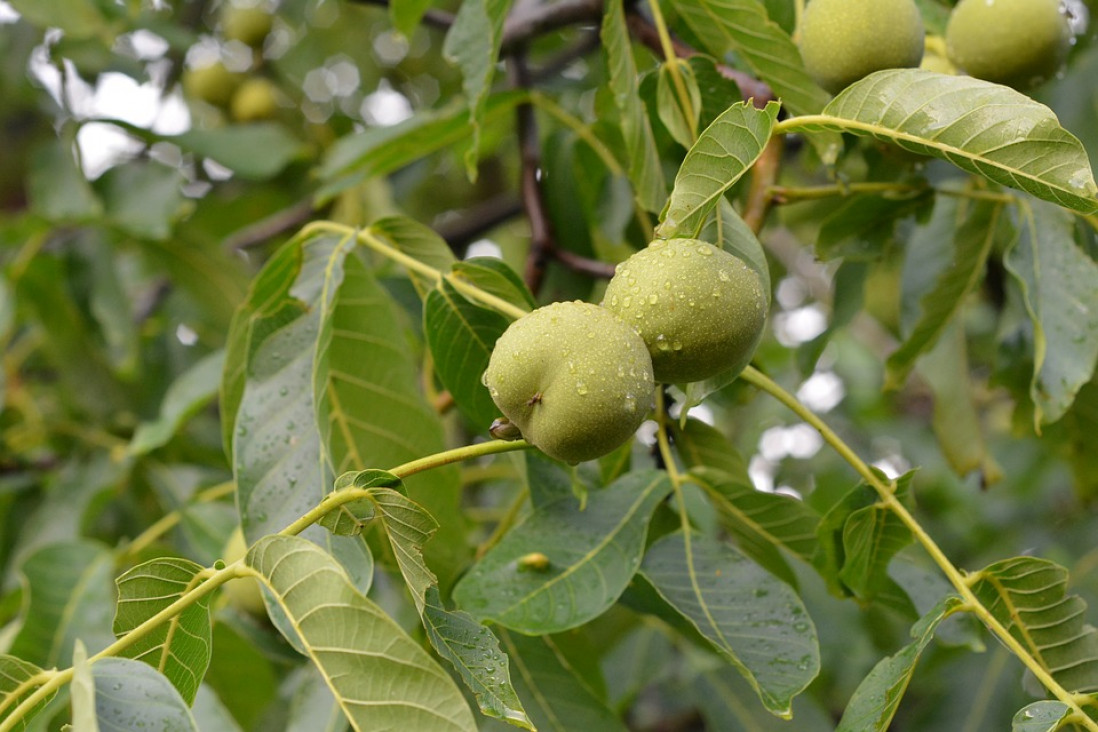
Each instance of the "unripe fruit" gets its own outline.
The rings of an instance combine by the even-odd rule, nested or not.
[[[222,107],[228,105],[239,83],[239,75],[232,73],[219,61],[206,66],[187,70],[183,73],[182,82],[185,93],[189,97],[199,99],[211,105]]]
[[[924,50],[924,28],[921,16],[913,0],[810,0],[804,13],[799,31],[799,47],[806,68],[819,84],[832,93],[836,93],[872,72],[884,69],[919,66]]]
[[[953,63],[973,77],[1021,88],[1032,86],[1054,75],[1066,60],[1072,37],[1069,20],[1060,10],[1060,0],[961,0],[953,10],[946,31],[948,54]]]
[[[251,577],[244,577],[231,580],[223,586],[223,591],[230,605],[240,610],[256,616],[266,617],[266,610],[261,591],[257,580]],[[247,551],[247,545],[243,536],[242,529],[238,526],[230,536],[224,549],[224,560],[226,564],[230,564],[244,557]]]
[[[227,40],[236,40],[253,47],[261,47],[272,28],[272,15],[262,8],[250,7],[226,6],[222,13],[221,20],[222,33]]]
[[[272,118],[278,112],[278,91],[276,86],[266,78],[252,78],[242,83],[231,98],[230,113],[233,119],[240,122],[253,122]]]
[[[651,359],[640,335],[606,309],[590,303],[577,301],[549,304],[513,322],[497,341],[483,379],[495,403],[509,420],[520,429],[524,438],[549,456],[573,464],[603,456],[624,443],[643,422],[655,398]]]
[[[766,298],[759,275],[737,257],[710,244],[691,239],[673,239],[654,242],[619,265],[606,290],[602,304],[638,330],[650,351],[656,382],[678,383],[702,380],[733,368],[742,368],[750,359],[761,337],[766,316]]]

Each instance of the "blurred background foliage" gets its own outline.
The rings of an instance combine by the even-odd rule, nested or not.
[[[328,0],[291,0],[247,6],[268,15],[269,31],[250,36],[226,23],[228,3],[209,0],[9,0],[0,3],[0,450],[0,645],[7,648],[20,630],[28,558],[46,547],[82,540],[107,550],[111,576],[146,556],[179,555],[207,565],[219,557],[236,522],[216,400],[230,318],[260,265],[305,222],[321,217],[356,226],[396,212],[434,227],[460,256],[494,254],[528,275],[531,230],[519,191],[522,160],[512,98],[491,96],[474,181],[468,177],[461,75],[443,55],[444,31],[458,2],[432,2],[422,23],[399,32],[381,4]],[[901,198],[860,195],[775,206],[761,234],[775,287],[771,326],[754,363],[819,411],[860,454],[893,476],[913,468],[918,517],[959,566],[978,567],[1005,556],[1035,553],[1070,569],[1071,589],[1098,607],[1098,556],[1094,528],[1098,481],[1098,383],[1085,386],[1062,418],[1036,432],[1029,386],[1035,352],[1017,288],[1001,261],[1008,225],[995,243],[982,282],[936,347],[899,389],[885,390],[885,360],[900,340],[937,265],[926,228],[940,197],[922,193]],[[621,170],[610,169],[587,135],[624,161],[623,143],[598,41],[598,7],[592,15],[516,35],[498,89],[522,82],[566,112],[566,117],[539,111],[540,190],[560,255],[549,259],[536,292],[538,300],[598,299],[604,281],[576,261],[614,264],[648,241]],[[615,608],[607,617],[559,639],[564,655],[636,730],[729,729],[736,700],[750,696],[705,654]],[[225,605],[218,610],[213,663],[195,709],[209,729],[320,729],[327,707],[317,681],[266,623]],[[739,449],[758,488],[798,495],[823,513],[855,483],[852,471],[779,405],[735,383],[712,395],[699,415]],[[980,655],[964,651],[975,637],[957,632],[959,647],[931,646],[901,709],[894,729],[1005,730],[1010,715],[1027,701],[1019,666],[993,643]],[[821,635],[823,668],[797,715],[827,728],[872,664],[904,643],[911,616],[830,596],[818,576],[798,566],[800,588]],[[937,186],[966,185],[958,171],[864,140],[849,140],[837,170],[827,171],[804,141],[792,140],[785,151],[780,185],[793,187],[865,179]],[[1098,160],[1098,51],[1091,34],[1080,36],[1064,74],[1035,92]],[[506,507],[506,479],[469,468],[470,545],[483,540]],[[638,42],[634,53],[668,181],[684,151],[656,114],[658,57]],[[402,272],[378,261],[383,281],[405,311],[408,342],[423,355],[419,302]],[[718,112],[741,95],[701,57],[692,62]],[[409,608],[398,591],[377,580],[377,600],[407,622]],[[792,29],[793,0],[766,0],[772,19]],[[477,436],[453,411],[445,422],[453,445]],[[940,32],[947,4],[921,0],[929,30]],[[1092,258],[1098,251],[1094,230],[1079,222],[1071,234]],[[176,524],[149,544],[132,541],[170,513]],[[913,555],[905,583],[932,582]],[[652,29],[643,9],[632,15],[639,41]],[[516,12],[534,15],[552,4],[518,3]],[[677,33],[694,48],[703,45],[670,16]],[[760,711],[756,729],[786,728]],[[424,134],[384,141],[419,124]],[[43,663],[67,664],[68,648]]]

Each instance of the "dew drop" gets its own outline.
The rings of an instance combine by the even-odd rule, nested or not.
[[[723,282],[730,282],[730,277],[726,270],[718,270],[718,275],[719,279]]]
[[[681,341],[675,340],[672,344],[672,350],[677,352],[683,350],[683,345]]]
[[[671,349],[671,345],[664,334],[658,334],[655,340],[655,344],[658,350],[665,352],[669,352]]]
[[[628,413],[635,413],[637,408],[636,401],[636,397],[632,394],[626,394],[624,400],[624,410]]]
[[[622,300],[622,308],[629,308],[632,303],[632,296],[626,295]]]
[[[588,394],[588,388],[585,383],[581,381],[576,381],[576,393],[581,396],[584,396]]]
[[[713,252],[713,248],[711,246],[704,244],[699,244],[696,248],[697,253],[703,256],[712,256]]]
[[[647,300],[650,305],[656,305],[659,299],[657,294],[653,293],[648,296]]]

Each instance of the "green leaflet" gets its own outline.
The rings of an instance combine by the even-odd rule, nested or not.
[[[378,606],[357,592],[340,566],[324,550],[299,537],[272,536],[261,539],[249,552],[245,562],[255,570],[276,597],[278,603],[292,625],[312,663],[320,670],[348,719],[358,729],[427,729],[445,731],[474,732],[477,728],[472,713],[451,677]]]

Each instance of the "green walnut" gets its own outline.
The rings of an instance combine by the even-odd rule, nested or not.
[[[739,258],[710,244],[692,239],[671,239],[654,242],[619,265],[606,290],[603,305],[634,327],[642,337],[651,355],[655,380],[664,383],[680,383],[702,380],[733,368],[742,368],[750,359],[761,337],[766,316],[767,302],[760,277]]]
[[[606,455],[629,439],[644,420],[654,400],[653,365],[643,340],[636,332],[609,311],[594,304],[576,301],[555,303],[542,307],[512,323],[497,341],[482,380],[504,416],[520,430],[525,439],[551,457],[573,464]]]
[[[279,108],[277,87],[269,80],[264,78],[252,78],[242,83],[232,96],[230,107],[230,113],[233,119],[239,122],[252,122],[269,119],[275,116]]]
[[[1054,75],[1063,65],[1071,45],[1072,35],[1068,18],[1061,10],[1060,0],[961,0],[952,11],[946,30],[947,53],[954,64],[973,77],[1022,89],[1033,86]]]
[[[221,25],[222,33],[227,40],[235,40],[256,48],[261,47],[272,28],[272,15],[264,9],[257,7],[246,7],[230,5],[223,10],[221,17]]]
[[[229,604],[241,611],[260,617],[266,617],[266,610],[261,591],[257,580],[251,577],[244,577],[232,580],[223,586],[223,592]],[[247,551],[247,546],[241,529],[239,525],[230,536],[223,551],[225,564],[230,564],[244,557]]]
[[[209,104],[220,107],[225,107],[229,104],[240,81],[240,76],[231,72],[219,61],[206,66],[186,70],[182,77],[183,88],[188,97],[201,100]]]
[[[892,68],[918,67],[924,50],[924,24],[914,0],[811,0],[804,13],[799,30],[799,47],[807,70],[820,85],[832,93],[836,93],[872,72]]]

